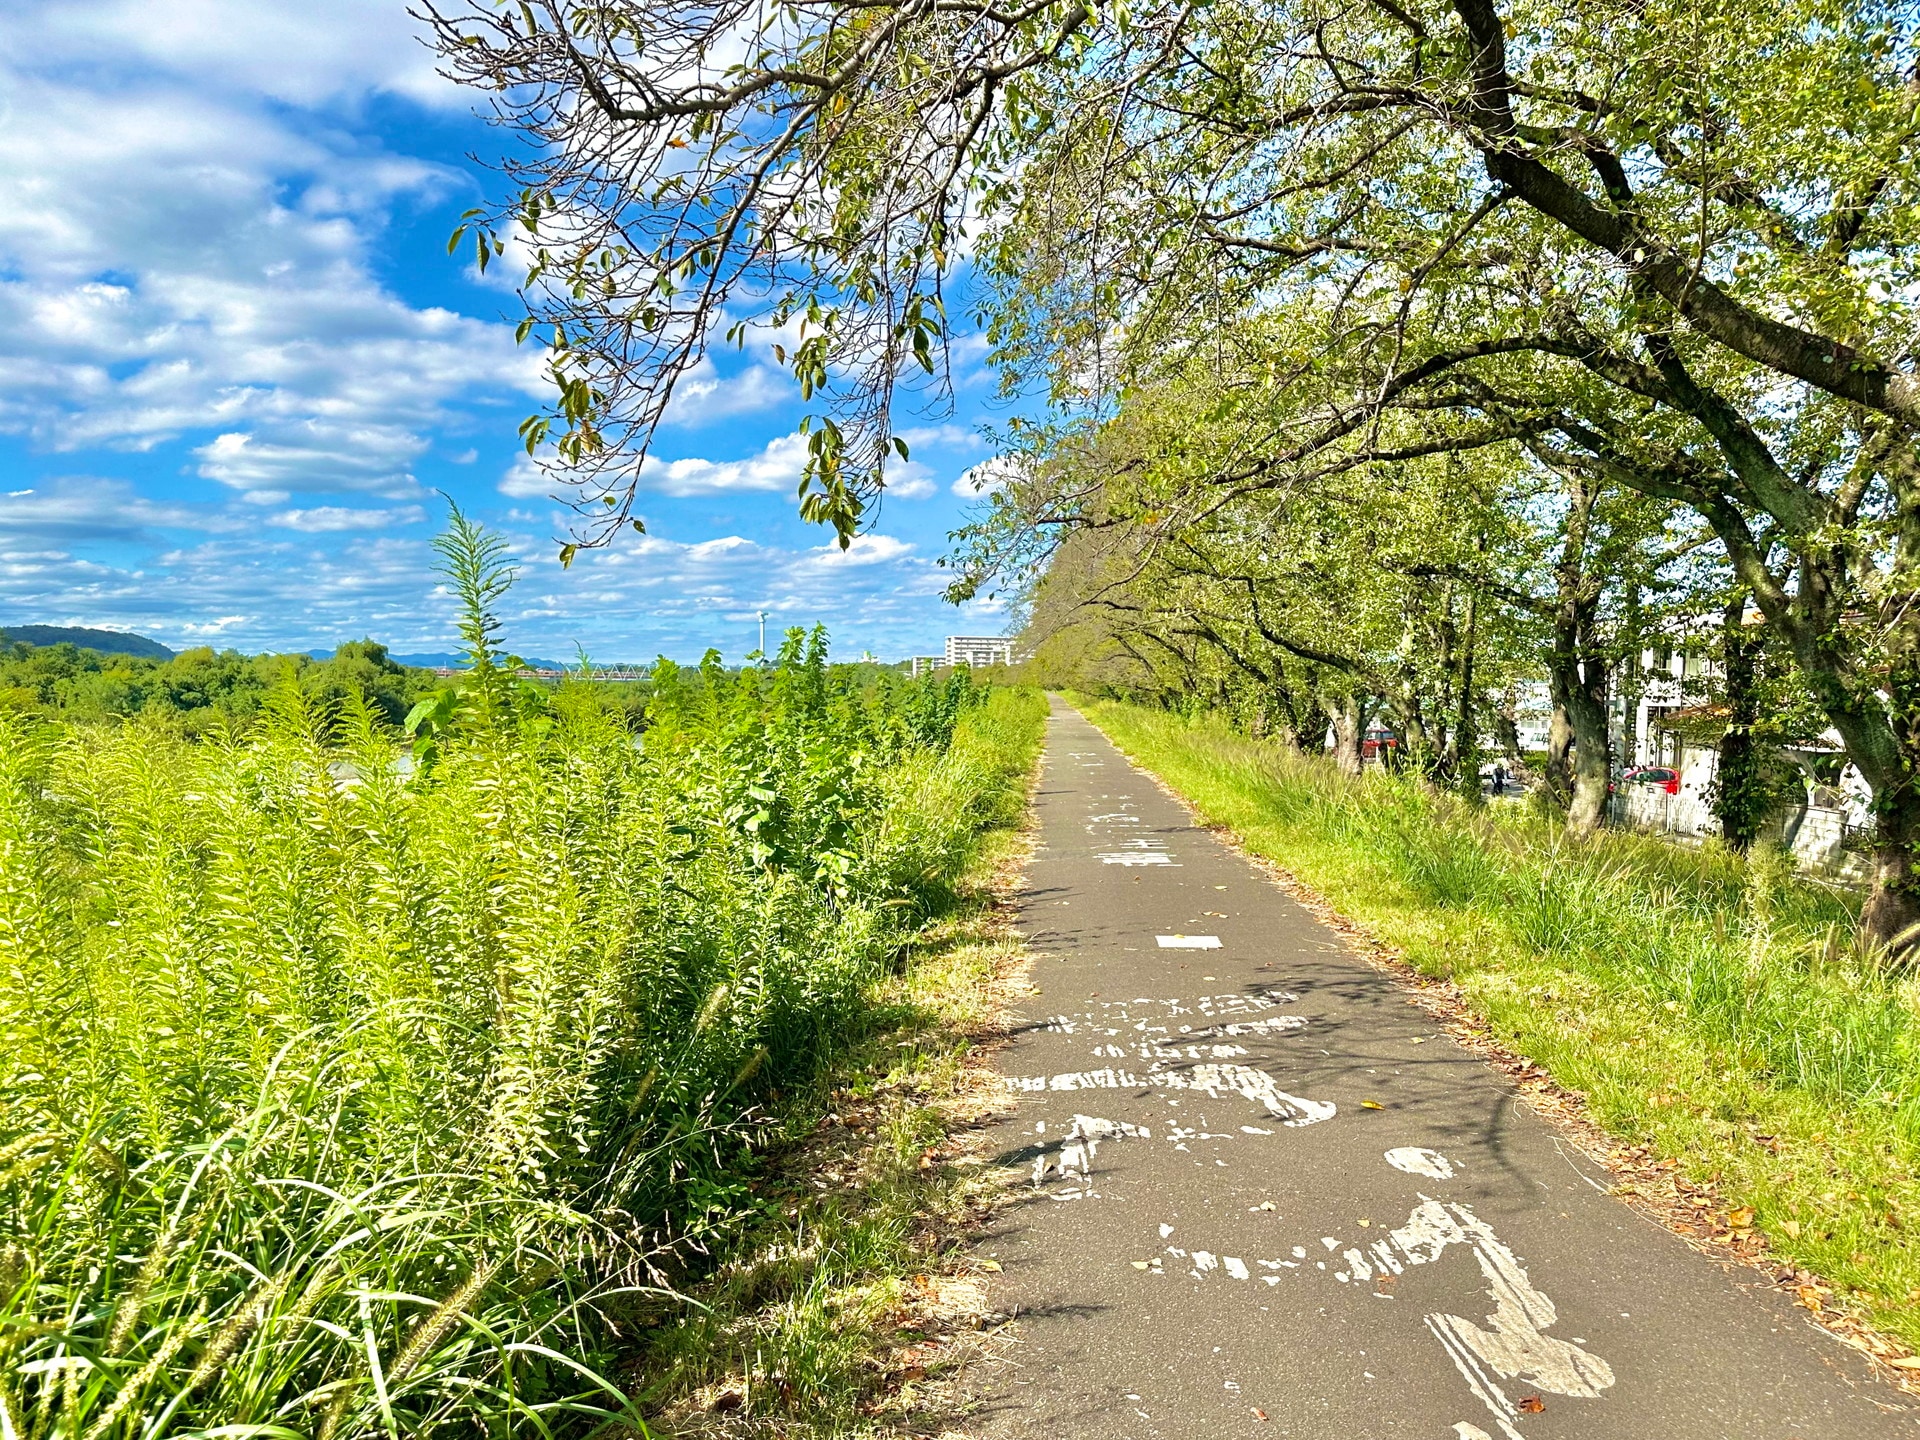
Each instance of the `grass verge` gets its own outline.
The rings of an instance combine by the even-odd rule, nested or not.
[[[1616,1155],[1652,1158],[1640,1171],[1672,1176],[1668,1222],[1703,1245],[1774,1264],[1775,1276],[1824,1318],[1861,1317],[1882,1333],[1854,1331],[1854,1341],[1895,1367],[1920,1340],[1920,980],[1884,967],[1852,942],[1851,898],[1795,877],[1776,854],[1745,861],[1713,847],[1697,852],[1612,832],[1586,845],[1568,845],[1550,821],[1512,806],[1481,811],[1413,782],[1376,774],[1355,783],[1325,764],[1231,732],[1219,724],[1111,702],[1085,702],[1085,713],[1137,763],[1153,772],[1254,855],[1277,864],[1422,974],[1447,980],[1498,1040],[1583,1099],[1588,1117],[1623,1142]]]
[[[851,1036],[823,1097],[753,1174],[743,1174],[734,1223],[701,1276],[647,1319],[629,1377],[655,1435],[682,1437],[843,1437],[938,1433],[958,1416],[960,1370],[990,1347],[1000,1318],[987,1310],[979,1263],[964,1246],[994,1201],[1000,1181],[972,1148],[973,1132],[1003,1095],[989,1059],[1011,997],[1026,985],[1026,952],[1011,928],[1010,898],[1028,849],[1024,820],[1046,712],[1039,695],[999,693],[989,710],[996,732],[985,740],[1006,799],[998,825],[985,832],[957,885],[953,909],[920,935],[897,970],[871,986],[861,1033]]]

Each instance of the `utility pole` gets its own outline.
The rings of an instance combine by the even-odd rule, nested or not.
[[[765,627],[767,616],[767,611],[761,610],[757,612],[759,624],[759,643],[758,648],[762,665],[766,661],[765,643]]]

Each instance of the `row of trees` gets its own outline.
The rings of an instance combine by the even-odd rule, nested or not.
[[[1166,472],[1172,451],[1207,476],[1226,461],[1206,451],[1232,433],[1182,405],[1176,391],[1134,394],[1090,442],[1063,446],[1024,473],[972,542],[990,548],[1026,516],[1083,500],[1090,510],[1048,554],[1034,587],[1027,636],[1036,675],[1050,683],[1089,685],[1178,706],[1205,704],[1303,749],[1319,750],[1330,732],[1335,760],[1357,774],[1367,727],[1378,723],[1399,735],[1405,763],[1477,800],[1483,759],[1544,760],[1545,793],[1581,836],[1600,826],[1614,774],[1632,759],[1610,733],[1623,715],[1629,744],[1641,695],[1675,650],[1717,662],[1682,688],[1687,738],[1715,740],[1721,759],[1711,799],[1729,843],[1744,851],[1755,842],[1794,775],[1776,759],[1780,743],[1819,744],[1826,726],[1789,651],[1772,637],[1705,534],[1671,506],[1554,466],[1520,444],[1357,467],[1333,483],[1232,496],[1192,491]],[[1518,715],[1543,678],[1552,709],[1546,756],[1522,757]],[[1184,505],[1193,518],[1169,527],[1159,517]]]
[[[1920,917],[1920,386],[1914,374],[1920,96],[1912,6],[1869,0],[1595,0],[1572,7],[1529,0],[810,0],[768,8],[736,0],[545,0],[510,10],[447,3],[429,12],[451,72],[494,93],[505,117],[534,137],[499,208],[471,218],[483,257],[503,254],[511,231],[529,256],[527,334],[548,343],[557,403],[526,430],[579,488],[589,542],[625,517],[643,452],[677,381],[746,316],[783,328],[779,355],[818,403],[804,508],[850,536],[886,482],[893,398],[909,376],[938,377],[951,335],[948,281],[962,267],[1010,386],[1048,386],[1055,420],[1026,431],[1016,478],[964,545],[958,595],[1055,572],[1044,593],[1102,605],[1149,663],[1245,667],[1293,695],[1301,665],[1347,728],[1366,702],[1389,703],[1445,769],[1465,766],[1478,698],[1516,654],[1545,662],[1570,746],[1569,807],[1585,824],[1605,768],[1597,658],[1683,592],[1739,618],[1750,605],[1875,793],[1878,836],[1868,935],[1902,944]]]
[[[188,734],[231,734],[258,715],[286,672],[295,675],[302,691],[323,708],[336,709],[351,694],[364,698],[376,718],[398,726],[414,703],[443,684],[432,671],[401,665],[376,641],[343,642],[326,661],[303,654],[249,656],[200,646],[165,660],[99,652],[65,643],[46,646],[0,642],[0,709],[24,710],[84,721],[128,716],[173,717]]]

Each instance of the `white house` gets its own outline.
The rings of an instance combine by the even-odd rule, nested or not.
[[[1679,780],[1676,794],[1660,783],[1620,781],[1614,801],[1615,819],[1633,827],[1695,839],[1719,833],[1711,806],[1711,787],[1717,775],[1717,747],[1693,740],[1667,722],[1703,704],[1722,669],[1703,646],[1654,647],[1640,652],[1641,684],[1630,737],[1625,732],[1624,700],[1615,700],[1615,747],[1626,770],[1650,767],[1674,772]],[[1844,756],[1837,732],[1830,730],[1810,744],[1783,748],[1782,754],[1802,771],[1806,784],[1804,800],[1782,812],[1777,837],[1803,868],[1833,872],[1857,869],[1860,858],[1846,847],[1849,839],[1870,825],[1871,787]]]

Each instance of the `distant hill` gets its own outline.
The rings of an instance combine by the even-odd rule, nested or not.
[[[156,641],[133,633],[90,628],[40,625],[17,625],[0,628],[0,639],[40,646],[48,646],[65,643],[106,654],[121,655],[164,661],[173,659],[175,652]]]

